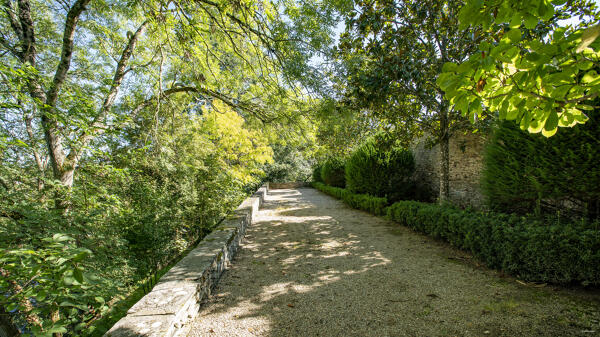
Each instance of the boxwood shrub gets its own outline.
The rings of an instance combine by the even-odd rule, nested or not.
[[[513,215],[474,212],[457,209],[451,206],[424,203],[412,201],[402,201],[393,204],[386,209],[387,216],[402,225],[447,241],[457,247],[468,251],[491,268],[499,269],[528,281],[547,282],[558,284],[579,283],[585,285],[600,285],[600,223],[558,223],[554,220],[545,221]]]
[[[388,204],[387,199],[363,194],[353,194],[346,189],[329,186],[318,182],[313,184],[313,186],[323,192],[334,197],[342,200],[351,207],[369,212],[376,215],[385,215],[385,208]]]

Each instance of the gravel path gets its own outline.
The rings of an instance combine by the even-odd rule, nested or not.
[[[191,325],[190,336],[600,336],[600,292],[524,285],[512,278],[484,268],[466,254],[386,220],[347,207],[341,202],[310,188],[290,190],[272,190],[256,222],[248,230],[244,245],[230,270],[226,272],[212,297],[204,304],[198,317]]]

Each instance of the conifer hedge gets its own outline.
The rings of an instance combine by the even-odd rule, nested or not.
[[[555,136],[546,138],[539,134],[532,134],[522,131],[511,121],[501,123],[492,136],[485,150],[482,187],[491,209],[501,212],[523,214],[534,213],[538,215],[562,213],[574,217],[585,217],[596,220],[600,214],[600,157],[600,124],[597,119],[600,113],[592,113],[588,122],[583,125],[577,125],[572,128],[561,128]]]
[[[367,194],[379,197],[385,197],[391,201],[406,199],[413,190],[410,178],[414,170],[414,159],[410,150],[399,147],[387,147],[375,138],[368,140],[355,150],[347,160],[345,170],[347,187],[350,192],[360,194]]]

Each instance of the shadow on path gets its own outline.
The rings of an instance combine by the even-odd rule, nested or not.
[[[310,188],[271,191],[255,223],[248,230],[244,245],[232,267],[223,277],[213,296],[204,304],[198,317],[192,324],[189,336],[498,336],[590,336],[599,334],[600,300],[599,292],[587,292],[546,287],[540,288],[518,285],[515,280],[479,266],[463,253],[383,219],[347,207],[341,202]]]

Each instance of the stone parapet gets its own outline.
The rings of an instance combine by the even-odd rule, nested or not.
[[[165,274],[160,279],[153,289],[128,310],[127,315],[117,322],[104,336],[109,337],[139,336],[166,337],[182,335],[188,322],[195,318],[199,311],[200,301],[208,297],[239,248],[247,227],[252,223],[268,192],[268,186],[264,185],[248,198],[211,233],[204,238],[199,244]]]

